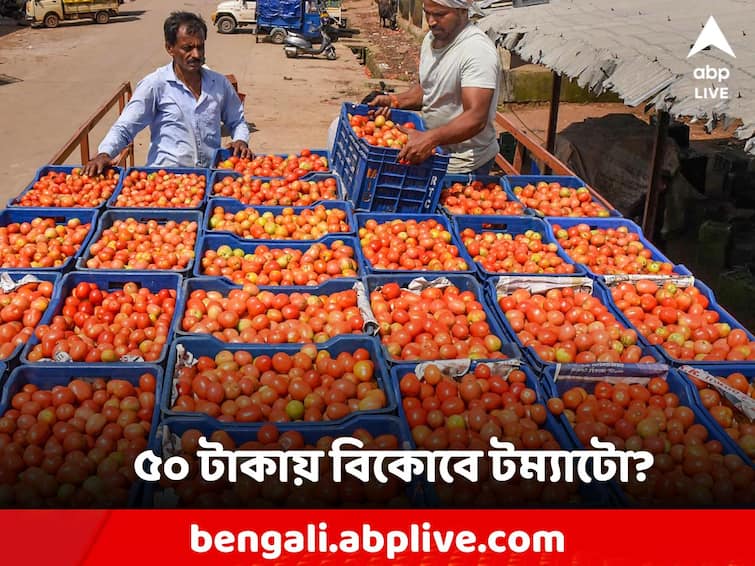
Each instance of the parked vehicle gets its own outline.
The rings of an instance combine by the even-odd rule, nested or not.
[[[217,5],[216,11],[211,16],[211,21],[216,27],[219,33],[227,34],[235,32],[238,28],[252,26],[256,25],[257,21],[256,13],[257,9],[257,2],[254,0],[225,0]]]
[[[321,0],[257,0],[257,30],[258,40],[260,35],[268,34],[273,43],[282,44],[288,33],[294,32],[310,41],[316,41],[321,38],[320,27],[320,15],[326,11],[324,5]]]
[[[111,17],[119,15],[119,0],[26,0],[26,20],[34,27],[42,25],[49,28],[56,28],[62,20],[93,19],[96,23],[105,24],[109,22]]]
[[[336,54],[335,49],[332,44],[331,36],[336,32],[332,27],[336,22],[325,13],[321,18],[320,32],[321,36],[319,47],[314,47],[313,42],[308,39],[304,36],[293,32],[289,32],[284,41],[284,50],[287,57],[291,58],[295,58],[301,55],[311,55],[316,56],[324,53],[328,60],[336,60]]]

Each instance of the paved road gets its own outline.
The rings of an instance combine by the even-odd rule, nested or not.
[[[142,77],[169,60],[164,48],[162,21],[178,5],[168,0],[137,0],[121,5],[126,15],[101,26],[88,22],[69,22],[55,29],[35,29],[0,26],[0,196],[0,205],[20,191],[32,177],[37,168],[45,164],[87,118],[126,80],[134,85]],[[207,64],[216,71],[236,74],[240,91],[247,93],[245,107],[247,119],[257,131],[252,133],[252,148],[258,152],[286,152],[308,147],[325,147],[329,122],[337,115],[341,101],[360,98],[369,90],[363,69],[345,46],[337,42],[338,60],[312,59],[286,59],[281,46],[255,42],[254,36],[247,32],[226,36],[210,29],[207,43]],[[207,21],[217,2],[208,0],[183,3],[182,9],[199,11]],[[91,136],[92,153],[116,115],[114,111]],[[147,132],[137,137],[137,163],[144,162],[149,140]],[[76,163],[79,159],[77,151],[69,163]]]

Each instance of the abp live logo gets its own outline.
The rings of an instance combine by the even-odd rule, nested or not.
[[[693,77],[698,80],[715,81],[713,86],[695,87],[695,99],[718,99],[725,100],[729,98],[729,87],[721,84],[731,77],[731,70],[727,67],[716,67],[705,64],[705,67],[696,67],[693,72]],[[737,58],[729,43],[712,15],[708,20],[686,58],[690,58],[701,51],[710,47],[715,47],[732,57]]]

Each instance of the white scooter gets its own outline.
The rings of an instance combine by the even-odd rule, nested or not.
[[[300,34],[291,32],[288,33],[284,41],[284,52],[288,58],[295,58],[301,55],[311,55],[316,56],[324,53],[328,60],[336,60],[336,54],[330,34],[337,34],[337,31],[331,27],[336,21],[324,14],[321,20],[320,32],[322,37],[320,46],[315,48],[312,42]]]

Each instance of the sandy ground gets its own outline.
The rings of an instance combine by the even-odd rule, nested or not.
[[[34,29],[0,24],[0,80],[0,119],[0,137],[3,141],[0,153],[0,203],[17,194],[32,178],[36,169],[45,164],[68,139],[124,81],[134,86],[143,76],[169,61],[163,46],[162,21],[178,4],[165,0],[137,0],[121,5],[125,16],[101,26],[88,22],[68,22],[55,29]],[[245,110],[247,119],[253,127],[251,145],[256,152],[285,152],[326,146],[328,125],[338,113],[342,101],[360,99],[372,88],[365,71],[350,50],[339,42],[336,46],[338,57],[336,61],[309,58],[287,59],[280,45],[255,41],[255,36],[245,31],[231,35],[221,35],[211,28],[207,42],[207,65],[218,71],[235,74],[241,92],[246,93]],[[217,2],[210,0],[197,0],[183,3],[181,8],[200,12],[207,21]],[[117,115],[114,110],[90,136],[92,153]],[[146,131],[136,139],[136,162],[144,162],[150,139]],[[77,164],[80,160],[77,151],[68,162]]]

